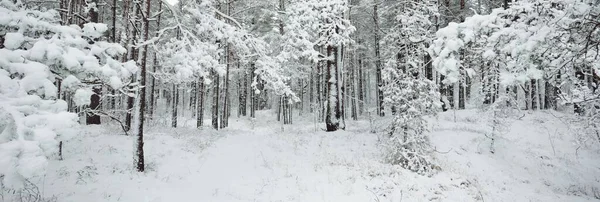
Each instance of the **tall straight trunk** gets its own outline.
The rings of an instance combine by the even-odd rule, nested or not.
[[[363,70],[363,53],[359,54],[358,63],[358,99],[359,101],[358,106],[359,110],[359,114],[362,115],[364,111],[364,100],[365,102],[364,96],[365,76]]]
[[[178,86],[177,84],[173,84],[172,90],[171,103],[171,127],[176,128],[178,124],[178,112],[179,94]]]
[[[116,8],[117,0],[113,0],[112,3],[112,8],[111,6],[112,14],[112,21],[111,38],[111,42],[115,43],[117,42],[116,29]],[[62,0],[61,1],[62,3]]]
[[[180,98],[178,98],[178,100],[181,99],[181,111],[180,116],[185,117],[186,107],[187,107],[186,102],[186,92],[187,86],[186,84],[182,84],[185,85],[179,91]]]
[[[238,110],[240,115],[242,116],[246,116],[247,114],[247,103],[248,85],[249,85],[248,80],[248,75],[247,71],[244,71],[243,77],[242,79],[242,83],[240,87],[239,102],[239,106]]]
[[[537,110],[541,109],[540,108],[540,101],[538,80],[534,79],[530,82],[532,83],[532,88],[531,86],[532,92],[532,109]]]
[[[195,113],[196,109],[197,102],[196,104],[197,98],[196,99],[197,94],[195,93],[197,90],[197,83],[195,82],[194,81],[191,85],[191,90],[189,94],[189,106],[190,110],[194,113],[191,113],[193,118],[197,114]]]
[[[230,114],[229,91],[229,78],[232,59],[234,53],[229,42],[226,42],[225,47],[225,55],[224,61],[226,65],[226,72],[224,80],[223,105],[223,110],[221,116],[221,123],[220,128],[223,128],[228,127],[228,122]],[[225,12],[228,16],[232,11],[233,7],[231,2],[227,2],[226,5]]]
[[[465,103],[466,95],[465,97],[466,91],[466,81],[461,81],[459,84],[459,92],[458,101],[459,99],[458,105],[458,109],[465,109]]]
[[[315,72],[315,66],[312,66],[309,76],[309,112],[312,113],[314,112],[314,92],[315,94],[314,88]]]
[[[250,88],[248,92],[250,96],[250,116],[251,118],[255,118],[256,104],[257,98],[254,87],[252,88]],[[250,67],[249,79],[251,82],[249,83],[254,83],[255,78],[255,64],[251,62]]]
[[[132,95],[127,98],[127,106],[126,127],[128,131],[131,127],[132,117],[132,113],[134,109],[135,99]],[[128,36],[127,45],[134,43],[134,40],[138,38],[137,33],[138,28],[136,22],[130,31],[132,33]],[[132,46],[129,48],[128,55],[128,59],[131,60],[137,61],[138,54],[137,53],[137,49]],[[134,5],[130,8],[135,11],[134,18],[138,19],[137,18],[140,14],[140,12],[141,8],[136,8],[136,5]],[[125,21],[129,26],[129,20],[127,19]],[[132,78],[135,76],[132,76],[131,81],[136,80],[136,78]]]
[[[287,95],[282,95],[281,97],[280,95],[281,114],[282,112],[283,120],[284,124],[291,124],[291,113],[292,107],[290,104],[290,100],[289,100]],[[279,11],[283,13],[284,11],[285,13],[285,0],[279,0]],[[283,21],[279,21],[279,29],[280,35],[284,35],[285,32],[284,27]],[[288,83],[293,85],[293,82]]]
[[[344,68],[345,60],[345,52],[346,46],[342,46],[337,49],[341,52],[339,52],[339,58],[337,62],[338,70],[338,77],[340,93],[341,103],[341,111],[343,121],[347,117],[346,108],[348,96],[348,88],[349,90],[347,79],[347,72],[342,68]]]
[[[200,78],[197,85],[197,89],[196,95],[197,93],[196,110],[196,115],[197,125],[196,123],[197,128],[201,128],[203,126],[204,106],[204,79],[202,78]]]
[[[67,10],[67,13],[63,12],[60,12],[61,25],[65,25],[66,21],[67,14],[68,12]],[[67,9],[66,2],[67,4],[67,0],[59,0],[59,7],[61,10],[65,10]],[[2,41],[1,40],[2,44],[1,43],[0,48],[2,48],[4,42],[2,37],[0,37]]]
[[[356,61],[356,52],[354,51],[352,55],[350,57],[352,61],[351,65],[349,65],[350,71],[349,83],[351,94],[350,98],[351,108],[351,116],[353,120],[357,120],[358,118],[357,107],[357,103],[356,96],[357,98],[357,93],[356,78],[357,80],[356,69],[357,69],[355,61]]]
[[[465,107],[465,87],[466,79],[468,76],[461,73],[461,77],[464,77],[459,80],[459,81],[455,86],[455,88],[459,88],[454,91],[458,91],[455,99],[457,100],[455,109],[464,109]],[[466,52],[464,49],[460,51],[460,60],[464,62],[463,63],[467,64],[469,62],[464,61],[466,57],[465,56]],[[464,9],[464,0],[461,0],[461,10]],[[461,22],[463,21],[465,20],[461,20]]]
[[[545,109],[555,109],[556,111],[556,90],[554,86],[552,85],[550,81],[546,81],[545,84],[545,90],[546,88],[545,95]]]
[[[220,78],[217,73],[213,71],[214,84],[213,85],[213,93],[212,112],[212,126],[213,128],[218,130],[219,128],[219,109],[220,111],[219,104],[219,100],[220,93],[219,88],[220,82]]]
[[[305,100],[304,99],[305,95],[304,84],[304,79],[299,79],[299,84],[298,89],[300,96],[300,102],[297,103],[299,108],[299,114],[301,117],[302,113],[303,113]]]
[[[130,3],[131,0],[123,0],[123,12],[122,23],[125,27],[124,31],[127,38],[123,40],[122,38],[121,42],[125,43],[121,45],[127,49],[127,53],[122,57],[122,61],[125,62],[129,59],[131,54],[132,56],[132,52],[130,44],[131,44],[131,35],[130,22],[129,13],[131,12]],[[70,1],[74,1],[76,0],[72,0]]]
[[[531,90],[531,86],[529,81],[528,81],[524,84],[525,102],[525,109],[527,110],[531,110],[532,108]]]
[[[338,60],[339,55],[338,52],[338,48],[330,45],[327,48],[327,55],[330,59],[332,55],[334,59],[333,62],[331,59],[327,61],[327,98],[328,98],[327,103],[326,116],[325,120],[326,124],[326,131],[337,131],[340,127],[340,119],[342,118],[342,114],[340,101],[341,97],[340,94],[339,77]]]
[[[67,13],[65,17],[65,21],[62,23],[67,23],[64,25],[68,25],[72,24],[73,14],[73,9],[74,1],[76,0],[64,0],[67,1],[66,10],[67,8]],[[126,1],[128,0],[123,0]],[[126,10],[125,8],[124,10]]]
[[[164,88],[162,90],[162,94],[165,99],[165,108],[164,106],[165,112],[163,113],[168,114],[171,112],[171,108],[170,110],[172,103],[171,105],[173,98],[172,100],[172,95],[171,91],[167,90],[167,89],[171,87],[164,86]]]
[[[136,170],[139,172],[144,172],[145,169],[143,143],[144,145],[143,137],[145,116],[146,94],[146,88],[138,88],[138,98],[136,110],[136,129],[133,134],[136,138],[136,151],[134,157],[134,162],[136,166]],[[147,84],[146,83],[147,47],[146,45],[143,50],[142,58],[141,58],[139,78],[138,82],[143,85]],[[148,17],[142,19],[143,21],[144,32],[141,42],[148,40],[149,26],[149,21]],[[144,16],[149,16],[150,12],[151,4],[151,0],[146,0],[146,15]],[[140,10],[142,9],[138,8]]]
[[[336,81],[337,89],[338,107],[337,111],[339,111],[339,116],[338,120],[339,124],[339,129],[345,129],[345,122],[344,111],[345,107],[344,98],[344,92],[343,85],[344,87],[343,65],[343,55],[344,45],[337,47],[336,51],[335,60],[335,65],[337,76]]]
[[[315,77],[316,87],[316,103],[315,107],[318,115],[318,120],[321,121],[323,120],[323,102],[322,98],[323,92],[321,84],[323,83],[323,82],[321,78],[323,73],[322,62],[323,61],[318,61],[316,65],[316,72]],[[321,53],[320,49],[322,48],[318,48]]]
[[[126,130],[129,131],[131,127],[132,118],[132,114],[131,114],[133,109],[134,103],[134,97],[127,95],[126,100],[127,100],[126,104],[127,104],[126,116],[125,125]],[[133,88],[129,87],[130,91],[132,91]]]
[[[154,77],[150,77],[151,81],[150,88],[151,95],[148,97],[150,98],[149,105],[148,114],[150,119],[153,119],[153,116],[156,104],[156,94],[157,96],[158,92],[156,89],[156,78]],[[153,73],[157,71],[158,63],[157,51],[154,51],[153,56],[153,63],[152,67],[153,69],[151,70]],[[158,37],[159,35],[158,31],[160,30],[161,18],[162,14],[159,14],[156,23],[156,32],[155,37]],[[162,10],[162,4],[163,3],[159,2],[159,12],[163,11]]]
[[[283,96],[279,96],[277,111],[277,121],[281,121],[281,120],[282,114],[281,116],[283,109],[282,111],[283,105]]]
[[[224,93],[223,104],[223,108],[220,128],[224,128],[228,126],[229,110],[229,91],[229,72],[230,66],[229,59],[226,59],[226,72],[224,80],[225,84],[224,85],[224,89],[223,95]],[[230,56],[226,57],[229,58],[229,57]]]
[[[101,90],[96,88],[95,90],[94,88],[94,94],[90,96],[90,104],[87,109],[95,110],[99,110],[100,108],[100,98]],[[100,116],[94,113],[86,113],[86,124],[101,124]],[[96,8],[88,10],[88,19],[89,21],[94,23],[98,23],[98,6],[93,6]],[[96,5],[97,5],[97,0],[90,0],[89,3]]]
[[[179,93],[179,85],[174,83],[172,87],[171,106],[171,127],[176,128],[178,125],[178,117]],[[181,28],[179,28],[176,33],[176,37],[177,39],[181,39]],[[179,4],[178,10],[181,12],[183,8],[183,4]]]
[[[293,108],[291,104],[290,105],[291,99],[289,96],[285,96],[288,106],[288,111],[287,116],[288,114],[288,119],[287,124],[291,124],[293,123],[292,119],[293,115]]]
[[[383,85],[382,74],[382,68],[380,52],[380,46],[379,44],[380,40],[380,36],[379,31],[380,33],[378,10],[378,4],[379,4],[378,0],[375,0],[373,8],[374,33],[375,57],[376,74],[377,92],[377,112],[380,117],[385,115],[384,109],[383,98],[383,93],[382,89]]]
[[[326,107],[328,91],[328,87],[326,77],[326,66],[327,62],[321,61],[320,64],[319,82],[318,82],[320,89],[319,99],[320,101],[320,111],[321,111],[319,119],[321,121],[325,120],[326,116]],[[325,54],[327,54],[326,49],[326,48],[321,47],[321,51]]]

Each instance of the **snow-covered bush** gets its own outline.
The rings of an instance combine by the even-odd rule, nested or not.
[[[399,1],[396,6],[400,10],[395,19],[397,23],[383,38],[384,55],[387,59],[382,75],[385,84],[382,89],[384,96],[384,103],[391,108],[394,117],[392,122],[386,131],[390,138],[387,147],[387,159],[390,163],[399,165],[409,170],[422,174],[429,174],[436,167],[432,161],[430,153],[432,150],[426,134],[427,130],[427,123],[426,116],[435,114],[441,108],[440,97],[435,83],[425,78],[424,70],[429,62],[426,58],[428,46],[434,40],[434,23],[430,20],[438,14],[437,5],[432,1],[415,2],[411,1]]]
[[[76,26],[63,26],[58,23],[58,12],[52,10],[44,11],[26,9],[22,4],[7,0],[2,0],[0,4],[0,36],[5,40],[0,53],[0,185],[15,190],[22,189],[27,181],[44,174],[47,158],[57,153],[59,141],[66,140],[76,132],[77,115],[67,112],[67,103],[63,100],[58,99],[57,79],[64,78],[63,89],[70,90],[83,95],[89,100],[90,87],[85,83],[106,83],[116,90],[123,86],[120,78],[129,76],[136,64],[125,65],[111,58],[126,51],[119,45],[95,40],[106,30],[106,25],[98,24],[86,24],[82,29]]]
[[[490,134],[486,134],[486,136],[490,141],[490,152],[495,154],[495,149],[496,139],[500,137],[503,134],[509,131],[512,119],[510,118],[516,118],[518,110],[515,106],[516,106],[516,100],[514,100],[514,95],[508,92],[502,94],[488,107],[483,109],[483,114],[485,114],[489,117],[488,125],[491,130]]]
[[[395,114],[392,122],[386,132],[389,136],[390,140],[387,145],[386,160],[391,163],[399,165],[409,170],[425,175],[431,173],[436,167],[431,158],[431,153],[433,150],[426,135],[427,130],[427,123],[426,116],[433,115],[441,109],[441,104],[439,100],[439,94],[435,84],[431,81],[402,73],[393,72],[386,68],[385,75],[385,80],[392,82],[384,87],[385,104],[391,107]]]

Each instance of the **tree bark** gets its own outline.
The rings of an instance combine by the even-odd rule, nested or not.
[[[197,125],[196,123],[197,128],[201,128],[203,126],[204,106],[204,79],[202,78],[201,77],[197,85],[197,99],[196,104],[196,115]]]
[[[327,104],[326,115],[325,119],[326,125],[326,131],[330,132],[333,131],[337,131],[340,127],[341,112],[340,107],[340,92],[338,92],[340,88],[338,79],[341,79],[337,76],[339,75],[337,64],[338,60],[338,48],[330,45],[327,48],[327,55],[329,59],[332,56],[334,56],[334,60],[328,60],[327,63],[327,99],[328,97]]]
[[[212,111],[212,127],[217,130],[219,129],[219,109],[220,111],[219,104],[219,100],[220,93],[219,88],[220,78],[217,73],[213,71],[214,84],[213,85],[213,99],[212,106],[213,104]]]
[[[134,134],[136,138],[136,153],[134,157],[134,162],[136,165],[136,170],[139,172],[144,172],[145,168],[144,156],[143,143],[144,145],[143,137],[145,116],[146,94],[146,88],[139,88],[138,91],[139,95],[138,96],[137,118],[137,131],[136,129],[137,134]],[[144,52],[142,57],[141,62],[139,77],[139,84],[146,85],[147,46],[145,46],[143,50]],[[144,23],[144,30],[143,41],[148,40],[149,24],[149,20],[147,17],[143,19]],[[146,16],[149,16],[150,12],[151,4],[151,0],[146,0]]]
[[[178,112],[179,94],[178,86],[177,84],[173,84],[172,90],[171,103],[171,127],[176,128],[178,124]]]
[[[379,46],[380,38],[379,33],[380,29],[379,25],[378,6],[379,1],[375,0],[373,8],[373,16],[375,30],[374,31],[375,59],[376,72],[377,94],[377,112],[379,116],[384,116],[385,114],[384,110],[383,97],[383,93],[382,89],[383,85],[382,76],[382,69],[380,51],[380,44]]]

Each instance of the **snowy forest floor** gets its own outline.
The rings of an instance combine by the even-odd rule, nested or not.
[[[431,177],[421,176],[383,162],[382,135],[370,133],[369,121],[347,121],[347,130],[331,133],[322,132],[323,124],[315,125],[311,118],[296,119],[294,125],[282,126],[270,111],[259,112],[255,121],[244,118],[231,118],[229,128],[217,131],[207,128],[200,130],[193,128],[194,123],[182,124],[181,128],[149,127],[145,137],[145,151],[147,170],[144,174],[132,170],[133,141],[112,125],[86,126],[80,135],[64,144],[64,161],[51,161],[45,179],[40,179],[40,190],[47,199],[62,202],[98,202],[113,201],[136,202],[171,202],[206,201],[231,202],[244,201],[269,202],[273,201],[290,202],[302,201],[309,202],[343,202],[458,201],[594,201],[600,199],[600,155],[597,144],[592,147],[581,147],[576,143],[576,132],[565,118],[559,119],[554,116],[567,116],[557,112],[522,112],[526,115],[520,119],[513,118],[509,129],[496,139],[495,154],[489,153],[489,128],[483,115],[473,110],[442,113],[432,124],[431,141],[437,151],[434,155],[441,171]],[[382,130],[389,119],[375,120],[375,127]]]

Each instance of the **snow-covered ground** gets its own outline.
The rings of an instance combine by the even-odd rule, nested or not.
[[[170,128],[152,127],[147,131],[145,146],[147,170],[144,174],[132,170],[133,143],[130,137],[123,136],[116,127],[98,126],[86,126],[81,134],[64,145],[64,161],[51,161],[48,172],[40,188],[46,198],[62,202],[100,202],[111,201],[140,202],[185,202],[189,201],[242,202],[298,202],[343,202],[458,201],[597,201],[600,193],[600,155],[597,149],[581,148],[575,142],[575,129],[569,127],[568,122],[554,117],[559,112],[525,112],[521,120],[514,120],[508,130],[496,138],[495,153],[490,153],[490,139],[484,135],[490,131],[486,121],[475,111],[458,111],[455,116],[453,112],[442,113],[432,124],[431,140],[437,151],[434,155],[442,171],[430,177],[421,176],[382,162],[382,136],[370,133],[370,121],[347,121],[348,130],[331,133],[321,131],[322,124],[315,125],[309,117],[304,120],[296,119],[294,125],[284,127],[268,112],[261,112],[254,121],[244,118],[230,120],[230,128],[218,131],[206,128],[199,130],[190,127]],[[375,120],[375,127],[382,128],[387,120]]]

